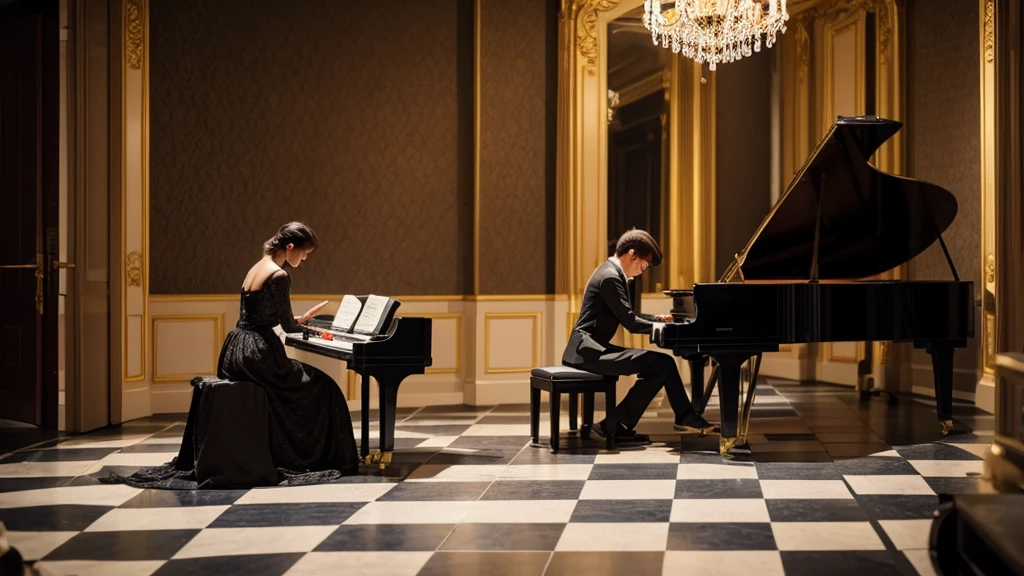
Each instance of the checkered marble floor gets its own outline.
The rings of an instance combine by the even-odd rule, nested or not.
[[[958,405],[958,419],[975,428],[975,433],[939,440],[930,401],[910,399],[890,408],[881,400],[860,401],[848,388],[770,381],[759,389],[751,426],[751,453],[724,459],[716,453],[717,439],[671,434],[671,412],[655,404],[637,428],[652,435],[653,445],[609,451],[568,431],[567,414],[562,415],[562,452],[530,444],[527,405],[480,407],[456,406],[401,410],[394,463],[386,472],[369,470],[334,484],[218,491],[163,491],[99,484],[98,478],[168,461],[178,450],[185,415],[162,415],[20,451],[0,458],[0,515],[11,543],[50,574],[143,575],[233,573],[252,575],[345,574],[631,575],[662,574],[933,574],[926,549],[930,518],[939,494],[992,491],[980,475],[983,454],[991,440],[992,416]],[[880,433],[894,429],[921,442],[888,444]],[[714,421],[718,416],[714,402],[705,414]]]

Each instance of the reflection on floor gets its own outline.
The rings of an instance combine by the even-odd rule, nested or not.
[[[0,455],[5,454],[43,442],[60,437],[64,433],[51,430],[41,429],[33,425],[15,421],[0,419]]]
[[[717,454],[717,439],[671,434],[671,412],[653,407],[639,426],[656,440],[651,446],[608,452],[600,444],[563,432],[563,451],[555,456],[544,446],[530,446],[527,405],[433,407],[401,410],[394,464],[384,474],[370,470],[333,485],[206,492],[149,491],[97,483],[110,470],[122,472],[167,461],[178,451],[184,416],[158,416],[8,455],[0,461],[0,519],[6,524],[12,544],[53,574],[203,574],[216,572],[255,574],[548,574],[700,574],[930,574],[926,537],[938,494],[991,491],[980,475],[983,454],[992,438],[993,418],[966,405],[956,406],[956,417],[976,433],[941,439],[930,400],[905,398],[895,407],[878,398],[863,402],[848,388],[767,380],[759,391],[752,416],[750,454],[724,459]],[[718,419],[714,403],[705,416]]]

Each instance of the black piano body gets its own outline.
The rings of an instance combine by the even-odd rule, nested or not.
[[[839,117],[719,282],[694,284],[692,289],[664,291],[673,298],[673,321],[651,335],[651,342],[690,361],[696,406],[704,409],[703,368],[709,357],[717,364],[709,385],[718,382],[722,420],[720,451],[726,452],[737,442],[741,365],[753,359],[753,379],[744,403],[743,418],[748,419],[761,353],[777,351],[782,344],[876,341],[909,342],[931,354],[938,416],[944,434],[952,431],[952,382],[954,349],[963,348],[974,335],[975,294],[973,281],[960,281],[941,235],[954,219],[958,207],[954,195],[939,186],[878,171],[867,162],[874,151],[903,125],[898,122],[874,117]],[[856,280],[878,276],[908,261],[938,240],[954,277],[949,281]],[[740,421],[739,440],[744,441],[746,423]]]
[[[301,335],[289,334],[284,343],[298,349],[346,362],[348,368],[361,376],[361,429],[360,454],[367,464],[378,463],[382,469],[390,463],[393,451],[398,389],[406,377],[416,374],[424,374],[427,367],[432,366],[432,319],[421,317],[394,317],[392,310],[391,317],[385,319],[386,330],[368,337],[337,332],[331,328],[334,319],[333,315],[320,315],[309,321]],[[369,447],[370,377],[377,381],[379,400],[379,451],[371,456]],[[323,334],[328,334],[330,339],[323,338]]]

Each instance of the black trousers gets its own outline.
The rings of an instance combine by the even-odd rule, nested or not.
[[[655,351],[637,349],[608,345],[605,352],[595,361],[587,362],[575,367],[589,372],[605,375],[638,375],[639,379],[616,407],[607,411],[609,421],[613,423],[621,423],[630,429],[634,428],[651,402],[664,386],[670,404],[675,414],[676,423],[680,423],[685,416],[693,412],[693,407],[687,394],[673,358],[667,354]]]

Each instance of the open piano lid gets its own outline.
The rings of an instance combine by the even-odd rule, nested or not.
[[[816,224],[820,208],[820,224],[816,279],[858,279],[882,273],[908,261],[928,248],[952,222],[958,210],[954,195],[937,185],[881,172],[867,162],[872,154],[902,127],[902,123],[872,116],[856,117],[840,116],[814,150],[805,164],[726,273],[725,281],[734,274],[737,263],[743,279],[810,279]]]

